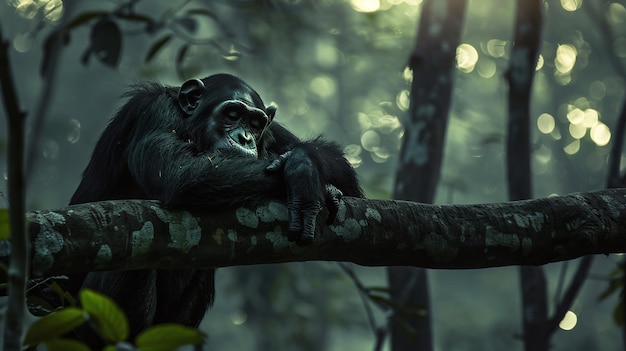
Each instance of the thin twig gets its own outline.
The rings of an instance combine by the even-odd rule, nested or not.
[[[586,278],[593,261],[593,256],[584,256],[581,260],[578,268],[569,286],[560,302],[556,307],[553,315],[548,322],[546,330],[552,333],[554,332],[577,296]]]
[[[372,310],[370,304],[369,298],[367,293],[367,289],[362,283],[356,275],[351,267],[348,267],[347,263],[338,262],[337,263],[339,266],[346,274],[352,281],[356,288],[362,301],[370,326],[373,332],[376,332],[378,329],[374,315]]]

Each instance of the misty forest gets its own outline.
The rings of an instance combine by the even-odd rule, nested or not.
[[[626,153],[623,146],[626,126],[626,0],[174,0],[7,0],[0,2],[0,298],[3,350],[46,349],[171,350],[181,347],[197,350],[551,351],[566,350],[626,350],[626,330],[624,294],[626,257]],[[365,197],[344,189],[358,186],[342,180],[339,187],[349,197],[327,199],[314,213],[312,242],[291,243],[292,187],[283,198],[268,198],[251,185],[221,192],[225,198],[241,193],[253,200],[232,201],[208,210],[189,205],[173,208],[156,196],[135,200],[130,191],[102,202],[70,202],[101,134],[124,103],[130,87],[145,81],[181,88],[177,100],[182,104],[196,95],[184,95],[187,84],[221,72],[238,77],[255,89],[266,104],[270,123],[280,124],[301,139],[320,143],[318,135],[337,144],[358,178]],[[215,268],[215,301],[198,326],[178,324],[138,326],[122,302],[86,288],[77,293],[64,288],[76,275],[94,271],[165,272]],[[287,186],[307,181],[287,176],[298,149],[294,147],[266,169],[284,167]],[[249,170],[232,168],[231,184]],[[143,293],[129,286],[132,301],[142,301]],[[87,328],[97,343],[75,336]],[[183,311],[176,305],[166,312],[159,306],[156,316]],[[173,286],[161,286],[158,293],[144,295],[156,299]],[[247,112],[264,115],[263,108],[246,106]],[[193,310],[191,299],[176,302]],[[208,156],[214,170],[222,164]]]

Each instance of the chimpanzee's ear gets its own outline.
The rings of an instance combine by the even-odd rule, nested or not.
[[[274,118],[275,114],[277,110],[277,106],[273,105],[271,105],[266,107],[266,112],[270,123]]]
[[[193,114],[194,110],[198,106],[198,102],[205,90],[205,85],[201,80],[197,79],[190,79],[183,83],[179,91],[178,96],[178,101],[181,109],[188,115]]]

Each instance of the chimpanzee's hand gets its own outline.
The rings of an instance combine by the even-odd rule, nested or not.
[[[275,172],[282,172],[287,189],[288,217],[288,241],[294,241],[299,245],[308,245],[314,238],[316,218],[321,209],[325,205],[329,211],[328,223],[332,223],[337,213],[342,192],[331,184],[323,184],[318,167],[303,148],[295,148],[283,154],[268,166],[266,171]]]

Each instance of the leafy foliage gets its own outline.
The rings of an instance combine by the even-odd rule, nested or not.
[[[45,76],[50,62],[51,54],[61,46],[66,46],[70,43],[71,33],[76,29],[86,26],[91,26],[89,44],[81,58],[82,64],[87,65],[92,56],[106,66],[115,69],[119,65],[123,40],[122,28],[125,23],[130,23],[141,26],[141,30],[149,35],[154,35],[164,29],[169,29],[170,33],[165,34],[152,43],[145,57],[144,62],[148,63],[169,45],[175,37],[181,38],[184,43],[177,51],[176,60],[176,69],[179,75],[183,75],[182,64],[191,46],[209,44],[220,49],[226,55],[228,51],[220,48],[213,38],[205,39],[197,39],[193,36],[198,30],[200,21],[207,20],[217,23],[222,29],[217,14],[207,8],[192,8],[180,13],[180,8],[176,6],[168,9],[162,15],[153,17],[137,12],[132,1],[122,4],[116,9],[110,12],[104,11],[86,11],[69,20],[66,24],[50,32],[44,41],[44,56],[40,70],[41,74]]]
[[[143,351],[163,351],[172,350],[185,345],[199,345],[203,343],[204,335],[195,329],[175,324],[164,324],[149,328],[140,333],[135,340],[137,348]]]
[[[100,20],[92,27],[91,32],[90,48],[88,49],[87,54],[83,56],[83,63],[86,63],[90,53],[94,54],[100,62],[114,69],[119,64],[122,42],[122,34],[117,24],[113,21],[107,18],[105,18]]]
[[[101,294],[89,289],[83,289],[80,293],[80,299],[83,309],[90,315],[90,324],[98,333],[103,339],[109,342],[115,343],[123,341],[128,338],[129,330],[129,326],[127,318],[122,310],[112,299],[105,295]]]
[[[124,312],[112,299],[107,296],[92,290],[84,289],[79,294],[82,307],[67,307],[49,314],[36,321],[27,331],[24,341],[25,346],[34,347],[42,343],[50,350],[75,350],[80,351],[89,350],[88,346],[82,342],[64,337],[73,330],[83,325],[87,322],[108,345],[105,349],[136,349],[144,351],[164,351],[173,350],[184,345],[202,345],[205,335],[195,329],[175,324],[166,324],[154,326],[143,331],[135,340],[135,347],[128,343],[129,327],[127,318]]]
[[[82,309],[74,307],[67,307],[67,308],[54,312],[36,321],[28,330],[23,343],[28,346],[34,346],[40,343],[46,343],[49,341],[57,339],[64,334],[73,330],[88,321]]]
[[[68,350],[79,351],[86,351],[90,350],[88,346],[81,342],[76,340],[64,338],[56,338],[58,339],[53,339],[46,342],[46,345],[49,351],[64,351]]]

